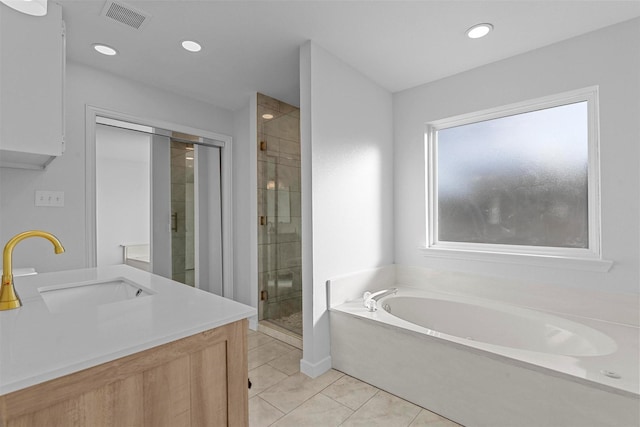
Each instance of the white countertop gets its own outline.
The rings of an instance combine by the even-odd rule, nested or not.
[[[5,394],[189,336],[256,315],[254,308],[124,265],[49,273],[14,278],[14,284],[24,306],[17,309],[0,312],[0,396]],[[151,290],[154,295],[91,307],[79,307],[59,313],[51,313],[37,288],[63,284],[112,279],[123,277]]]

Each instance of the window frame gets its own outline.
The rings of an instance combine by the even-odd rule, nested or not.
[[[602,259],[601,247],[599,131],[598,85],[544,97],[433,121],[426,124],[425,143],[426,187],[426,245],[423,249],[427,255],[433,256],[542,265],[565,263],[565,266],[598,271],[607,271],[613,263]],[[438,131],[449,128],[561,106],[587,101],[588,129],[588,160],[587,183],[588,217],[588,248],[573,248],[441,241],[438,237],[438,184],[437,143]]]

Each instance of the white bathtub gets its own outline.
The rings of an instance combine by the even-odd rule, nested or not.
[[[330,306],[332,364],[334,368],[361,379],[467,426],[517,427],[524,426],[637,427],[640,423],[638,351],[638,328],[609,322],[566,316],[473,298],[400,286],[398,293],[378,300],[378,311],[370,312],[364,307],[361,297]],[[330,281],[329,286],[341,286]]]
[[[379,300],[378,306],[393,316],[423,328],[423,332],[429,335],[508,355],[514,350],[522,350],[546,354],[582,357],[587,356],[600,356],[612,354],[617,350],[617,343],[604,333],[580,323],[542,312],[487,302],[480,304],[457,300],[452,296],[436,295],[406,288],[399,291],[396,295],[388,296]],[[379,312],[377,316],[384,322],[386,315]],[[388,322],[394,322],[389,317]]]

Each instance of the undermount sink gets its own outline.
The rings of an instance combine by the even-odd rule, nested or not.
[[[95,281],[58,285],[38,288],[39,293],[43,298],[50,312],[54,313],[80,309],[84,308],[125,301],[137,298],[153,295],[153,291],[122,277],[117,278]]]

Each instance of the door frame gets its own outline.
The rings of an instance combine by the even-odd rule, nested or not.
[[[222,142],[224,146],[220,148],[221,164],[222,255],[223,283],[223,297],[234,299],[233,280],[233,215],[232,192],[232,140],[231,136],[155,119],[135,116],[120,112],[90,105],[85,106],[85,198],[86,202],[85,211],[85,242],[86,252],[85,265],[89,268],[97,266],[97,228],[96,205],[96,120],[98,116],[156,128],[160,128],[197,136]]]

